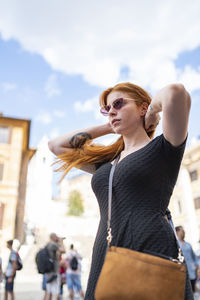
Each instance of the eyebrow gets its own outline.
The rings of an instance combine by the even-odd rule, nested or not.
[[[113,100],[111,104],[106,103],[108,104],[104,104],[107,106],[108,106],[115,102],[117,100],[121,99],[125,99],[127,97],[120,97],[116,98],[115,100]]]

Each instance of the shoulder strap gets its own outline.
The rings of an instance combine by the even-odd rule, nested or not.
[[[115,160],[111,168],[109,177],[109,181],[108,198],[108,214],[107,227],[108,237],[107,235],[108,246],[109,246],[112,240],[111,225],[111,216],[112,208],[111,210],[112,204],[112,185],[114,172],[118,161],[119,161],[120,155],[115,159]]]

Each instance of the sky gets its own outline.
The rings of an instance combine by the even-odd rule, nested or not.
[[[0,0],[0,110],[5,116],[31,119],[30,147],[36,148],[43,135],[53,138],[63,133],[104,123],[107,119],[99,114],[98,96],[106,88],[122,81],[130,81],[143,87],[153,96],[161,88],[170,83],[182,82],[191,95],[192,104],[189,127],[189,135],[188,144],[195,138],[200,137],[200,18],[200,0],[170,0],[166,1],[154,0],[103,0],[99,1],[89,0]]]

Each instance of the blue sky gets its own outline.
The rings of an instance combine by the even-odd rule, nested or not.
[[[200,136],[200,124],[199,120],[200,104],[200,34],[200,24],[198,12],[200,8],[199,1],[194,1],[192,5],[185,1],[179,1],[175,4],[171,1],[162,4],[158,1],[153,0],[154,6],[149,5],[147,1],[127,1],[127,6],[122,6],[121,1],[102,2],[94,5],[88,0],[83,3],[79,2],[80,11],[76,11],[76,6],[73,1],[60,1],[58,6],[54,0],[40,2],[29,0],[29,7],[26,1],[17,2],[8,0],[5,4],[0,4],[0,111],[6,116],[32,119],[30,146],[35,148],[42,137],[46,135],[50,138],[65,132],[94,125],[100,124],[105,121],[98,113],[98,96],[103,89],[120,81],[131,81],[144,87],[153,95],[166,84],[174,82],[182,82],[190,92],[193,100],[189,127],[189,143],[193,137]],[[180,3],[182,7],[182,14],[176,16]],[[144,4],[148,12],[144,12]]]
[[[32,147],[36,147],[43,135],[51,136],[53,131],[60,133],[76,129],[76,124],[82,126],[89,124],[92,119],[88,121],[88,115],[79,113],[74,110],[73,105],[74,101],[84,101],[101,91],[98,87],[91,86],[78,75],[69,76],[58,71],[54,71],[45,61],[40,55],[30,53],[22,49],[19,43],[13,40],[9,41],[4,41],[0,38],[0,80],[1,84],[0,93],[0,97],[1,101],[0,110],[6,116],[32,119],[31,138],[30,142]],[[51,88],[44,90],[49,78],[53,78]]]

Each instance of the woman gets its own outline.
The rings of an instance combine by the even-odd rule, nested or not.
[[[93,174],[92,187],[99,203],[101,218],[93,250],[92,264],[85,299],[94,300],[95,287],[103,264],[106,247],[107,226],[108,182],[111,165],[116,156],[121,155],[114,174],[113,183],[112,224],[112,231],[113,239],[111,245],[119,246],[139,251],[148,250],[177,258],[177,246],[173,231],[165,218],[165,214],[178,174],[186,142],[188,119],[190,108],[190,96],[181,84],[175,84],[169,85],[160,90],[152,100],[146,91],[140,87],[130,83],[121,83],[104,91],[100,97],[101,112],[108,117],[108,123],[106,124],[67,134],[50,141],[49,146],[52,152],[58,156],[62,165],[59,170],[64,171],[64,175],[74,166]],[[116,133],[122,135],[113,145],[103,146],[92,144],[90,140],[111,133]],[[153,135],[160,118],[158,113],[163,111],[163,134],[153,139]],[[190,284],[186,279],[185,300],[193,299]]]

